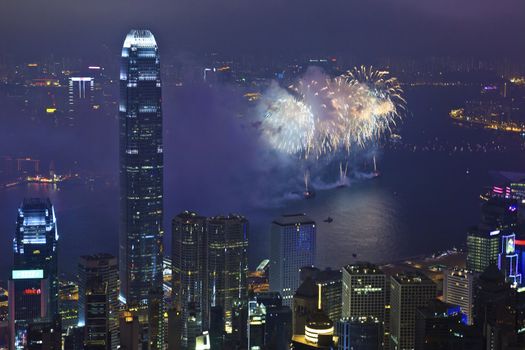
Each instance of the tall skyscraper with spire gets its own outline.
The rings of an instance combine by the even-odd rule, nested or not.
[[[147,340],[152,348],[157,348],[162,342],[162,318],[149,315],[150,304],[159,305],[162,301],[162,279],[163,195],[163,156],[160,64],[158,48],[154,35],[148,30],[131,30],[126,37],[123,45],[121,57],[119,118],[120,136],[120,195],[121,217],[119,251],[120,287],[120,299],[130,309],[142,310],[147,316],[140,318],[149,320]],[[163,309],[155,305],[155,309]]]

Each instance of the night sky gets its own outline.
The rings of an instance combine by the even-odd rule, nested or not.
[[[438,0],[267,0],[263,1],[235,0],[104,1],[100,0],[80,1],[61,0],[45,1],[3,1],[0,13],[0,28],[2,35],[0,50],[30,57],[51,51],[57,54],[81,55],[95,58],[106,53],[101,46],[114,50],[120,46],[124,36],[131,27],[147,27],[153,31],[161,44],[163,52],[174,50],[203,51],[217,50],[228,52],[261,52],[272,53],[327,50],[372,55],[446,55],[515,56],[525,53],[525,20],[525,2],[521,0]]]

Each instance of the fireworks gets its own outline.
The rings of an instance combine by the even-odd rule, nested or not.
[[[376,70],[362,66],[333,79],[321,76],[306,80],[301,80],[288,88],[292,93],[282,90],[277,98],[268,103],[267,112],[262,124],[264,133],[271,146],[285,153],[297,154],[305,158],[312,156],[319,157],[342,150],[349,151],[353,145],[363,147],[369,142],[377,139],[390,130],[400,116],[400,112],[404,107],[405,102],[397,79],[390,77],[387,72]]]

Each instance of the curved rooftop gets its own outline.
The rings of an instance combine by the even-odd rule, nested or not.
[[[150,30],[139,29],[132,29],[127,35],[123,44],[123,48],[130,48],[131,46],[148,47],[156,47],[157,45],[154,35],[152,34]]]

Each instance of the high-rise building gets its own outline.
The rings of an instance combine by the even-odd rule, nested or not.
[[[471,271],[480,273],[484,271],[489,265],[497,263],[500,250],[500,243],[501,239],[500,234],[500,230],[489,230],[474,228],[468,231],[467,240],[467,269]]]
[[[24,200],[18,211],[16,231],[13,241],[14,257],[14,262],[11,280],[9,282],[9,313],[11,338],[12,346],[19,347],[27,343],[27,326],[35,319],[40,318],[49,321],[58,311],[58,290],[57,251],[58,236],[55,213],[54,209],[49,199],[39,199],[33,198]]]
[[[121,216],[119,258],[120,278],[120,299],[131,308],[147,309],[150,291],[162,289],[163,185],[163,153],[162,130],[161,87],[159,52],[155,38],[149,30],[131,30],[126,37],[123,45],[121,57],[119,118],[120,132],[120,198]]]
[[[343,268],[342,283],[342,318],[355,318],[355,319],[372,317],[377,319],[382,323],[384,322],[385,308],[386,301],[385,297],[386,293],[386,280],[385,273],[376,266],[369,263],[355,263],[357,264],[348,265]]]
[[[66,333],[68,328],[77,327],[78,323],[78,282],[76,281],[61,279],[59,283],[59,311],[61,318],[62,329],[63,333]]]
[[[480,228],[487,231],[502,230],[513,230],[518,224],[518,207],[516,199],[502,197],[500,196],[493,196],[481,204],[481,213]]]
[[[504,274],[498,269],[496,265],[490,265],[479,277],[476,282],[474,294],[473,319],[474,326],[485,336],[486,343],[492,346],[486,346],[487,349],[502,349],[504,344],[512,343],[517,335],[516,330],[516,290],[510,287],[510,283],[506,282]]]
[[[74,77],[69,77],[68,86],[68,105],[65,122],[67,126],[75,126],[79,121],[78,119],[82,117],[89,117],[88,113],[94,111],[95,101],[95,79],[91,76],[78,76]]]
[[[206,218],[191,212],[185,211],[174,218],[172,222],[172,282],[174,306],[175,310],[179,312],[177,325],[183,328],[176,331],[180,336],[179,340],[182,347],[186,348],[194,341],[196,336],[200,335],[207,325],[201,323],[207,321],[208,317],[207,272],[207,255]]]
[[[96,338],[97,345],[101,342],[102,338],[105,339],[104,348],[115,350],[118,346],[119,309],[118,292],[118,271],[117,258],[109,254],[95,254],[97,255],[82,256],[80,257],[78,269],[79,277],[79,296],[78,300],[79,320],[79,326],[85,326],[86,335],[85,338],[87,343],[92,338]],[[94,336],[89,335],[93,330]],[[92,310],[88,314],[88,307]],[[88,315],[91,315],[92,319],[90,321]],[[101,318],[106,318],[106,321],[102,321]]]
[[[417,308],[425,306],[437,296],[436,285],[427,277],[420,273],[410,273],[401,273],[391,276],[390,283],[391,292],[390,297],[391,308],[390,313],[390,327],[391,343],[390,348],[397,350],[414,349],[415,343],[415,314]]]
[[[415,349],[426,349],[430,350],[463,348],[459,345],[463,345],[463,337],[460,336],[462,328],[462,323],[464,318],[464,314],[462,314],[459,306],[448,304],[436,299],[429,302],[427,306],[420,307],[416,309],[415,318]]]
[[[10,348],[15,349],[23,349],[27,347],[27,337],[29,324],[38,319],[47,320],[50,316],[48,311],[49,295],[49,289],[48,279],[44,277],[44,272],[41,268],[34,270],[13,270],[11,278],[8,285],[9,301],[9,318]]]
[[[248,350],[259,350],[264,349],[265,331],[266,313],[266,309],[265,304],[259,303],[255,300],[250,300],[248,304],[248,329],[247,333],[248,343]]]
[[[323,270],[318,273],[315,279],[318,288],[320,301],[320,307],[325,313],[334,323],[341,318],[342,312],[342,275],[341,271],[333,270]]]
[[[383,335],[381,330],[382,328],[380,321],[376,318],[372,317],[364,317],[360,318],[341,318],[336,324],[336,335],[338,338],[338,350],[377,350],[382,348]]]
[[[140,325],[139,323],[138,316],[132,314],[131,312],[125,311],[119,318],[120,349],[125,350],[138,350],[143,349],[142,344]]]
[[[258,305],[264,305],[265,311],[265,324],[264,339],[265,349],[280,350],[288,350],[290,340],[292,336],[292,312],[290,308],[282,305],[282,296],[277,292],[265,292],[261,293],[257,293],[253,296],[252,300],[257,302]]]
[[[293,316],[292,325],[293,335],[299,335],[304,334],[305,326],[308,318],[320,309],[319,291],[317,286],[311,277],[307,277],[296,291],[293,298],[292,307]]]
[[[220,306],[223,308],[225,325],[226,332],[231,333],[232,304],[237,300],[247,302],[247,285],[248,263],[247,253],[248,243],[248,221],[243,217],[236,215],[212,217],[208,219],[206,232],[207,236],[207,259],[208,287],[209,304],[212,306]]]
[[[471,272],[464,269],[455,268],[453,269],[448,269],[444,271],[443,292],[443,300],[447,303],[454,305],[458,305],[461,308],[461,312],[466,315],[467,324],[472,325],[472,316],[473,296],[475,275]]]
[[[26,348],[29,350],[62,350],[61,324],[59,315],[55,315],[50,321],[37,320],[29,324],[27,338],[27,343]]]
[[[109,350],[111,347],[111,338],[109,330],[109,311],[108,284],[99,280],[98,282],[88,285],[83,296],[84,306],[85,325],[84,326],[84,344],[87,349],[98,350]]]
[[[302,214],[294,214],[292,215],[285,215],[273,221],[271,231],[270,243],[271,247],[270,284],[270,289],[281,293],[284,305],[291,306],[293,295],[299,284],[299,272],[301,267],[315,265],[316,245],[316,222]]]

